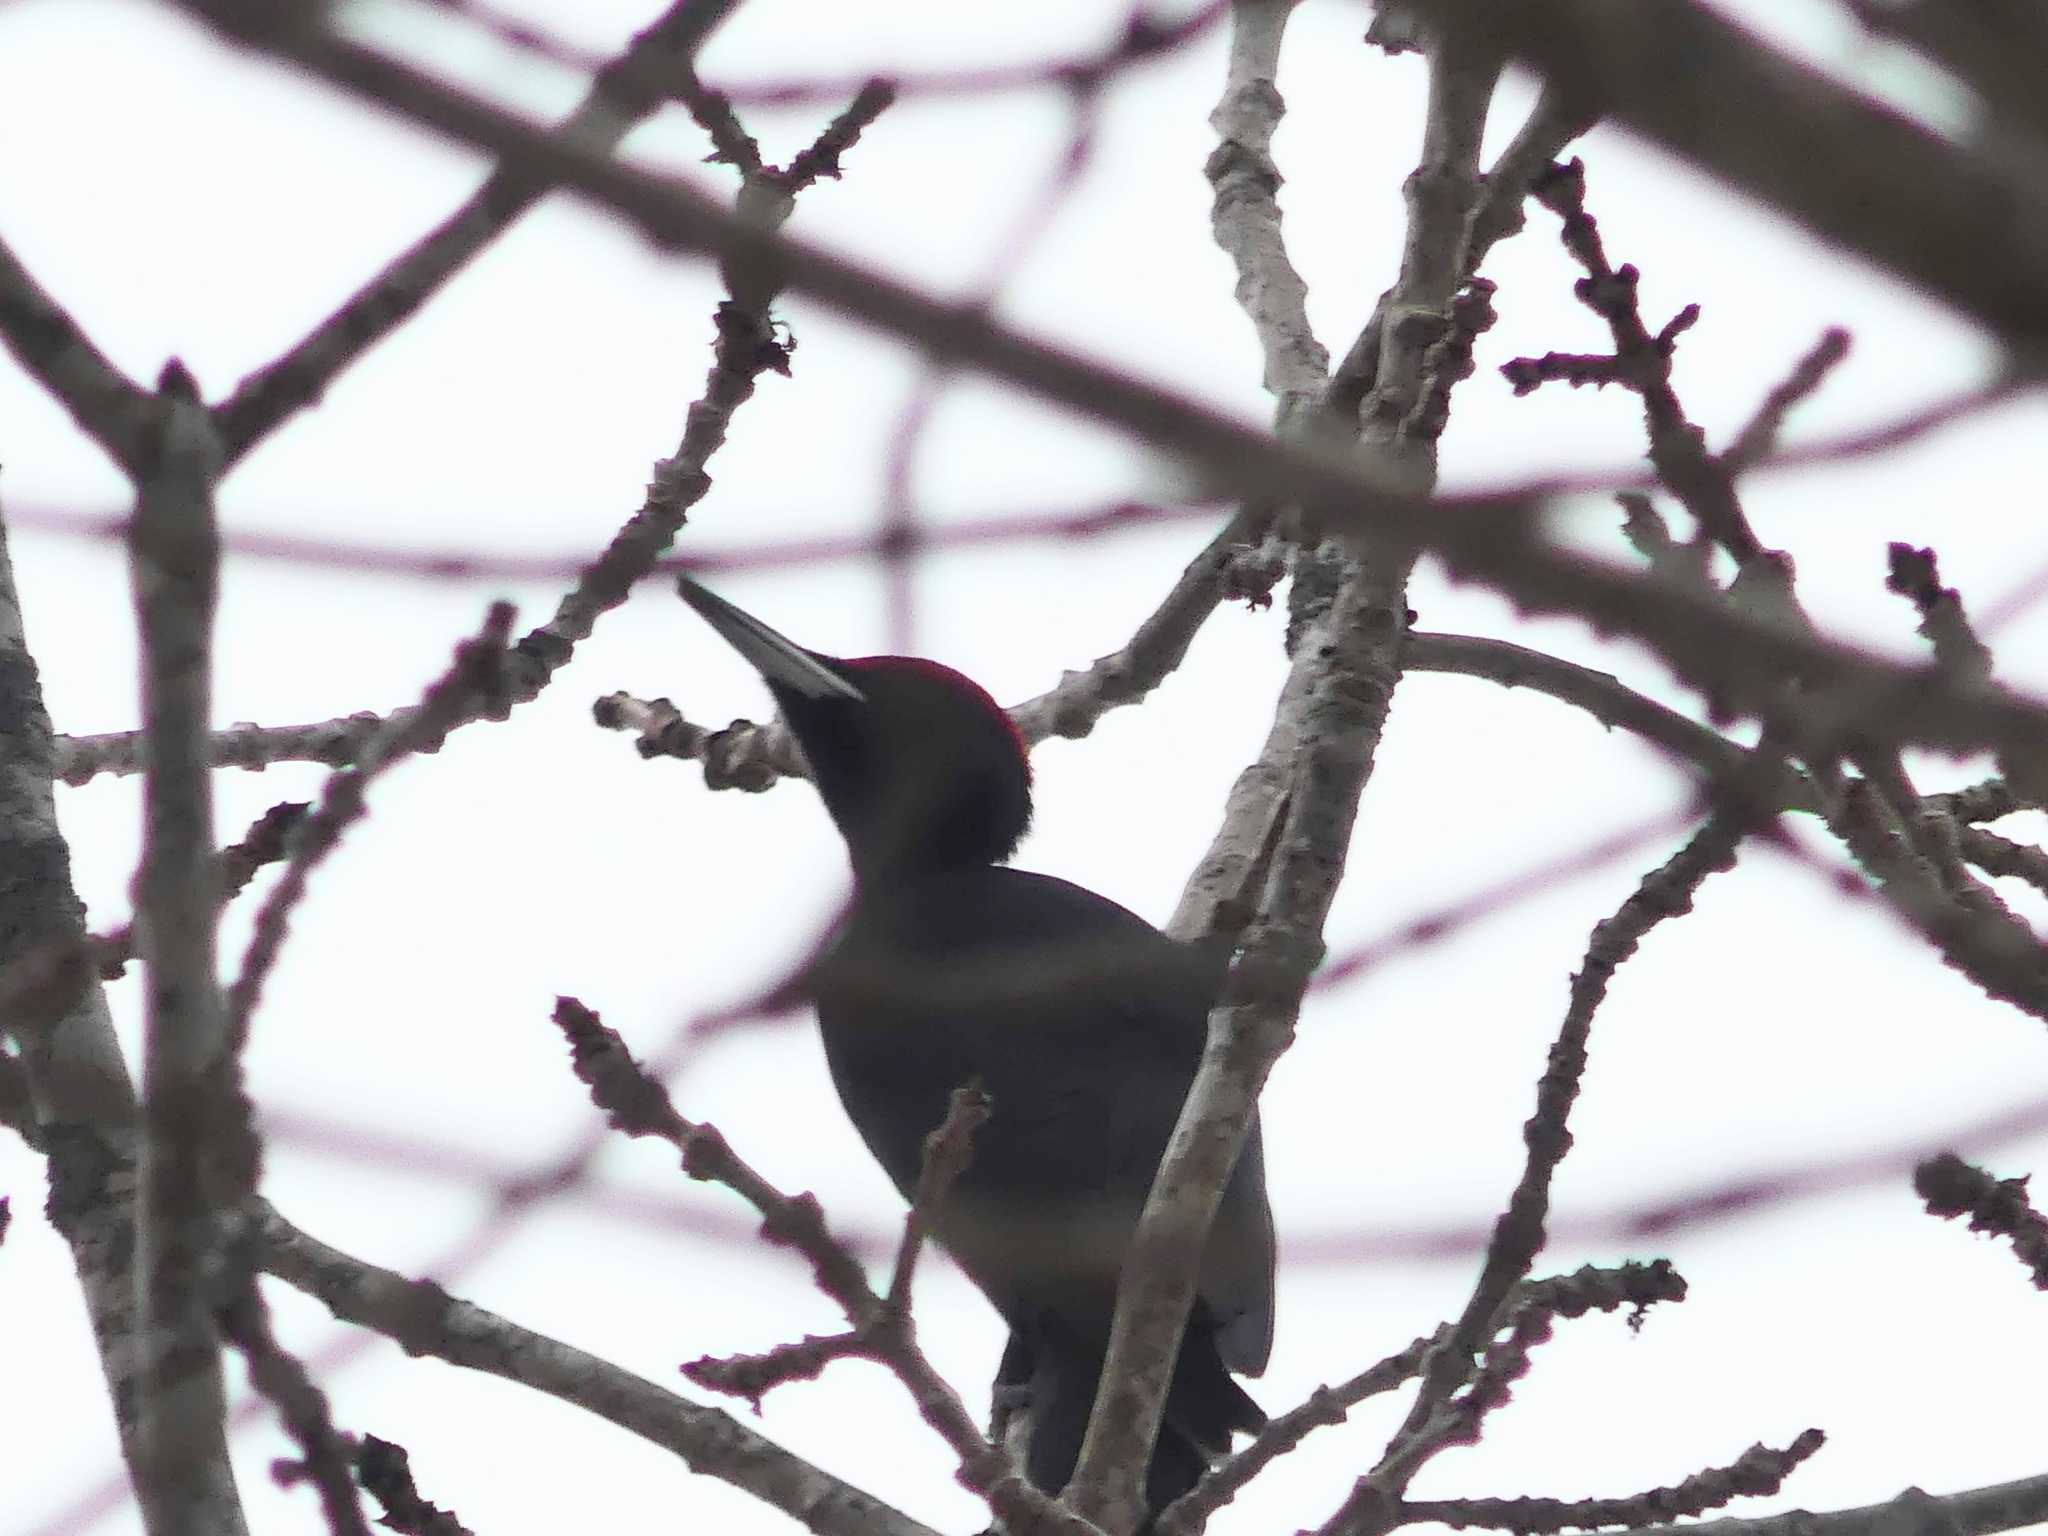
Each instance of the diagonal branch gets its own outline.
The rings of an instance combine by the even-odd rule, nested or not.
[[[1453,1529],[1490,1528],[1513,1532],[1517,1536],[1557,1536],[1564,1531],[1609,1526],[1639,1525],[1657,1518],[1696,1516],[1740,1498],[1775,1495],[1793,1471],[1822,1447],[1826,1436],[1810,1427],[1782,1450],[1757,1444],[1727,1466],[1710,1468],[1669,1487],[1656,1488],[1621,1498],[1572,1500],[1532,1497],[1403,1502],[1400,1520],[1446,1524]]]
[[[247,378],[212,414],[229,464],[233,464],[301,410],[314,404],[343,372],[415,314],[488,245],[551,190],[549,183],[510,161],[496,169],[471,198],[373,278],[285,354]],[[599,155],[611,153],[636,126],[653,116],[667,96],[672,77],[686,70],[707,38],[737,6],[739,0],[675,0],[659,19],[635,36],[622,54],[598,73],[586,98],[559,127],[563,138]]]
[[[23,368],[63,405],[82,431],[126,471],[140,463],[155,409],[151,395],[127,378],[92,342],[69,313],[37,283],[6,243],[0,241],[0,338]]]
[[[1351,1409],[1371,1397],[1390,1391],[1419,1375],[1430,1352],[1448,1343],[1453,1325],[1445,1323],[1431,1336],[1423,1337],[1338,1386],[1319,1388],[1295,1409],[1273,1416],[1249,1445],[1214,1470],[1154,1522],[1155,1536],[1196,1536],[1206,1522],[1277,1458],[1293,1450],[1316,1429],[1342,1424]],[[1684,1300],[1687,1285],[1667,1261],[1648,1264],[1627,1263],[1607,1270],[1588,1265],[1571,1274],[1519,1283],[1509,1297],[1507,1313],[1510,1317],[1538,1311],[1549,1317],[1577,1318],[1595,1310],[1606,1312],[1628,1309],[1630,1328],[1639,1327],[1646,1308],[1656,1303]]]
[[[252,1212],[264,1270],[319,1301],[337,1318],[385,1334],[409,1352],[490,1374],[575,1405],[676,1454],[692,1471],[729,1482],[820,1536],[937,1536],[927,1527],[776,1445],[723,1411],[692,1403],[601,1359],[449,1295],[431,1281],[412,1280],[334,1249],[296,1228],[261,1201]]]
[[[47,1154],[49,1220],[70,1251],[108,1390],[123,1455],[132,1477],[139,1471],[133,1213],[136,1099],[104,994],[87,967],[83,908],[72,881],[70,851],[57,822],[50,772],[52,733],[14,582],[4,521],[0,521],[0,860],[11,876],[0,883],[0,973],[6,983],[0,1025],[20,1048],[18,1058],[0,1052],[10,1065],[7,1116]]]
[[[1986,150],[1945,138],[1770,46],[1697,0],[1638,7],[1597,0],[1553,0],[1507,8],[1482,0],[1415,0],[1411,8],[1439,26],[1506,48],[1572,99],[1613,118],[1739,190],[1772,205],[1823,241],[1876,262],[2022,349],[2048,333],[2048,203],[2038,179],[2016,174]]]
[[[560,997],[552,1018],[570,1046],[573,1068],[613,1127],[631,1136],[654,1136],[675,1146],[690,1177],[720,1184],[740,1195],[761,1214],[763,1237],[796,1250],[810,1263],[818,1287],[841,1308],[868,1357],[886,1364],[908,1391],[921,1414],[958,1457],[961,1484],[984,1497],[1006,1528],[1016,1532],[1085,1533],[1021,1477],[1007,1450],[988,1441],[958,1398],[917,1346],[908,1316],[872,1290],[857,1259],[829,1232],[817,1200],[809,1194],[786,1196],[740,1157],[714,1127],[687,1120],[676,1111],[661,1083],[630,1054],[620,1037],[578,999]],[[976,1113],[970,1103],[957,1099],[949,1123],[956,1131]],[[839,1342],[826,1340],[827,1349],[807,1352],[820,1365]]]
[[[404,758],[441,739],[463,720],[494,709],[504,694],[507,648],[514,611],[509,603],[493,603],[478,633],[457,646],[451,666],[428,688],[417,706],[395,713],[365,745],[355,765],[330,775],[314,808],[296,836],[283,874],[258,910],[241,969],[228,993],[228,1025],[237,1045],[246,1038],[265,985],[281,951],[295,908],[303,897],[312,873],[333,851],[344,833],[367,812],[367,790],[374,780]]]
[[[1345,1502],[1321,1530],[1329,1536],[1378,1536],[1399,1520],[1399,1502],[1416,1473],[1442,1449],[1474,1436],[1478,1418],[1504,1398],[1506,1380],[1518,1371],[1525,1349],[1504,1357],[1492,1390],[1482,1392],[1479,1382],[1462,1402],[1452,1395],[1474,1377],[1475,1359],[1499,1329],[1504,1308],[1516,1285],[1523,1281],[1545,1241],[1552,1178],[1572,1143],[1567,1121],[1585,1068],[1591,1024],[1615,971],[1633,955],[1648,932],[1664,920],[1689,912],[1698,887],[1715,872],[1731,868],[1750,823],[1746,807],[1715,814],[1674,856],[1648,875],[1613,915],[1595,926],[1581,969],[1573,978],[1568,1010],[1537,1090],[1537,1106],[1524,1131],[1528,1152],[1523,1173],[1496,1226],[1471,1297],[1446,1338],[1431,1350],[1422,1372],[1422,1385],[1406,1419],[1372,1472],[1360,1479]]]
[[[619,212],[664,248],[713,252],[733,266],[767,267],[788,286],[945,359],[989,373],[1044,398],[1081,410],[1164,452],[1183,458],[1222,489],[1327,509],[1330,525],[1440,555],[1454,574],[1482,582],[1537,613],[1572,613],[1652,645],[1689,682],[1734,692],[1734,707],[1776,695],[1779,682],[1792,671],[1827,685],[1862,683],[1858,724],[1878,737],[1964,751],[2022,741],[2048,730],[2048,711],[1999,687],[1927,689],[1921,669],[1882,662],[1852,647],[1810,640],[1768,620],[1725,613],[1720,602],[1678,591],[1542,538],[1531,524],[1537,498],[1526,495],[1429,504],[1389,487],[1384,471],[1338,446],[1311,440],[1282,442],[1167,391],[1025,337],[978,311],[963,311],[809,245],[754,229],[682,182],[588,157],[518,118],[370,49],[300,27],[230,34],[463,141],[502,153],[519,151],[550,176]],[[224,0],[182,0],[182,7],[225,25],[250,18]]]

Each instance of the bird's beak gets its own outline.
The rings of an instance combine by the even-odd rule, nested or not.
[[[678,594],[772,685],[785,688],[807,699],[841,698],[865,703],[865,695],[820,658],[684,575],[678,579]]]

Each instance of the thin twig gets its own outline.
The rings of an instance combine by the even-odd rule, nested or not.
[[[1824,1446],[1825,1435],[1810,1427],[1782,1450],[1756,1444],[1730,1464],[1696,1473],[1675,1484],[1620,1498],[1564,1501],[1550,1498],[1463,1499],[1402,1502],[1400,1520],[1443,1524],[1455,1529],[1486,1528],[1508,1531],[1518,1536],[1555,1536],[1563,1531],[1610,1526],[1640,1526],[1655,1521],[1697,1516],[1743,1497],[1768,1496],[1779,1492],[1792,1472]]]
[[[427,689],[417,707],[394,714],[364,746],[355,765],[332,773],[295,840],[284,873],[258,910],[250,943],[228,998],[230,1035],[238,1040],[246,1036],[266,982],[282,948],[294,910],[305,893],[311,874],[332,852],[347,829],[367,812],[367,788],[384,772],[430,742],[437,742],[462,720],[499,708],[505,693],[505,659],[515,611],[509,603],[493,603],[478,633],[458,646],[449,669]]]
[[[467,201],[375,276],[284,355],[248,377],[213,413],[229,464],[237,462],[297,412],[316,403],[344,371],[416,313],[453,277],[550,190],[548,182],[532,175],[529,167],[509,162],[497,168]],[[607,154],[661,106],[671,75],[686,68],[702,44],[736,7],[738,0],[675,0],[661,17],[634,37],[622,54],[599,69],[587,97],[560,126],[561,136],[597,155]]]
[[[1778,437],[1790,412],[1813,394],[1848,356],[1851,341],[1848,331],[1832,327],[1826,330],[1781,384],[1776,385],[1720,457],[1730,474],[1738,475],[1778,453]]]
[[[950,1097],[947,1115],[938,1128],[926,1136],[919,1176],[885,1298],[889,1307],[899,1313],[907,1313],[915,1267],[952,1187],[971,1162],[974,1137],[996,1107],[992,1098],[976,1080],[955,1089]]]
[[[301,1450],[301,1462],[275,1466],[274,1473],[282,1483],[304,1478],[314,1483],[331,1536],[371,1536],[351,1470],[356,1450],[351,1440],[334,1428],[327,1399],[302,1362],[282,1346],[275,1336],[268,1307],[258,1283],[253,1248],[238,1276],[239,1292],[218,1312],[222,1336],[243,1354],[252,1386],[275,1406],[284,1427]]]
[[[406,1448],[368,1433],[360,1437],[355,1458],[355,1472],[363,1489],[376,1499],[383,1511],[377,1523],[404,1536],[473,1536],[454,1514],[435,1505],[421,1496],[414,1482]]]
[[[2034,1286],[2048,1292],[2048,1219],[2034,1209],[2027,1196],[2027,1176],[2001,1180],[1952,1153],[1944,1153],[1919,1165],[1914,1171],[1914,1187],[1932,1216],[1951,1218],[1968,1215],[1968,1229],[2011,1240],[2016,1258],[2032,1273]]]
[[[260,869],[282,860],[288,852],[288,840],[304,820],[311,807],[307,802],[280,802],[261,814],[241,840],[222,850],[218,857],[218,884],[221,901],[229,901],[247,887]],[[132,922],[93,938],[94,960],[103,981],[121,978],[136,952],[136,932]]]
[[[571,1048],[573,1068],[613,1127],[629,1135],[657,1137],[676,1147],[689,1177],[725,1185],[762,1213],[762,1235],[771,1243],[792,1248],[808,1260],[819,1288],[838,1305],[872,1357],[885,1363],[905,1386],[922,1415],[956,1453],[961,1484],[986,1498],[999,1518],[1033,1528],[1076,1530],[1075,1526],[1020,1476],[1006,1449],[988,1442],[959,1399],[915,1344],[909,1321],[872,1290],[858,1261],[831,1235],[813,1195],[786,1196],[737,1155],[715,1128],[685,1119],[673,1107],[664,1089],[633,1057],[618,1035],[577,999],[561,997],[552,1016]],[[816,1341],[836,1349],[839,1341]]]
[[[985,315],[968,313],[796,240],[766,235],[680,181],[593,158],[519,118],[363,45],[309,31],[230,32],[237,40],[280,56],[456,138],[500,153],[521,152],[543,173],[616,210],[665,248],[713,251],[733,266],[766,265],[791,287],[948,360],[991,373],[1188,460],[1220,489],[1328,508],[1331,527],[1362,530],[1441,555],[1451,572],[1511,595],[1532,613],[1570,612],[1653,645],[1685,680],[1723,688],[1740,680],[1739,702],[1795,673],[1825,684],[1869,683],[1858,725],[1882,737],[1964,750],[2028,739],[2048,730],[2048,711],[1999,688],[1928,690],[1913,669],[1880,662],[1851,647],[1815,642],[1678,593],[1648,603],[1649,583],[1533,535],[1528,498],[1478,499],[1453,507],[1389,490],[1384,474],[1328,444],[1278,440],[1173,394],[1026,337]],[[230,27],[247,24],[250,12],[218,0],[182,0],[184,8]]]
[[[1585,1067],[1591,1024],[1614,973],[1659,923],[1689,911],[1698,888],[1713,873],[1731,868],[1750,824],[1745,814],[1726,812],[1712,816],[1678,853],[1646,877],[1613,915],[1596,925],[1580,970],[1573,979],[1569,1007],[1537,1089],[1537,1108],[1523,1130],[1528,1149],[1523,1172],[1498,1222],[1472,1293],[1447,1339],[1429,1352],[1418,1397],[1380,1461],[1321,1530],[1327,1536],[1385,1531],[1411,1479],[1436,1452],[1476,1432],[1476,1419],[1497,1403],[1534,1339],[1518,1339],[1513,1351],[1498,1354],[1490,1391],[1475,1390],[1462,1412],[1451,1395],[1474,1376],[1474,1359],[1500,1326],[1504,1306],[1544,1245],[1552,1177],[1572,1143],[1567,1123]],[[1545,1320],[1531,1313],[1524,1321],[1542,1328]]]
[[[1350,1410],[1371,1397],[1390,1391],[1418,1375],[1430,1350],[1448,1342],[1453,1325],[1448,1324],[1337,1386],[1319,1388],[1296,1408],[1273,1416],[1254,1439],[1159,1516],[1153,1527],[1156,1536],[1192,1536],[1273,1461],[1295,1449],[1314,1430],[1343,1423]],[[1588,1265],[1569,1275],[1519,1283],[1508,1300],[1509,1315],[1541,1309],[1551,1316],[1575,1318],[1592,1311],[1629,1310],[1631,1328],[1637,1327],[1645,1310],[1656,1303],[1683,1300],[1686,1282],[1663,1260],[1648,1265],[1629,1263],[1608,1270]]]

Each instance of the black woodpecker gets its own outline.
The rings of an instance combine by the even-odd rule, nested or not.
[[[685,577],[680,594],[766,681],[850,853],[856,893],[844,922],[812,975],[827,1065],[842,1103],[869,1148],[906,1199],[919,1179],[923,1140],[943,1120],[954,1088],[978,1078],[994,1104],[936,1221],[936,1238],[1006,1320],[1011,1336],[996,1383],[998,1401],[1017,1405],[1026,1475],[1050,1495],[1070,1479],[1096,1393],[1125,1250],[1194,1075],[1228,957],[1176,942],[1118,904],[1067,881],[1006,867],[1033,813],[1027,750],[1004,711],[972,680],[929,660],[891,656],[839,659],[807,650]],[[1240,1431],[1256,1430],[1265,1417],[1232,1374],[1258,1376],[1268,1361],[1273,1330],[1274,1232],[1255,1121],[1210,1234],[1146,1487],[1154,1513],[1191,1487]]]

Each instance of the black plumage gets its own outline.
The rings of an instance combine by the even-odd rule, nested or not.
[[[895,656],[842,660],[807,651],[686,579],[682,595],[765,676],[853,859],[856,898],[813,978],[827,1063],[843,1105],[873,1154],[907,1198],[917,1183],[924,1139],[944,1117],[952,1089],[978,1078],[994,1107],[939,1215],[936,1236],[1011,1327],[996,1390],[1021,1410],[1026,1473],[1050,1494],[1068,1481],[1095,1396],[1123,1255],[1197,1066],[1226,958],[1173,941],[1119,905],[1071,883],[1005,866],[1031,817],[1028,757],[1008,718],[979,686],[937,663]],[[1146,1491],[1154,1511],[1187,1489],[1239,1431],[1264,1421],[1232,1374],[1258,1375],[1271,1352],[1274,1238],[1255,1123],[1212,1228]]]

